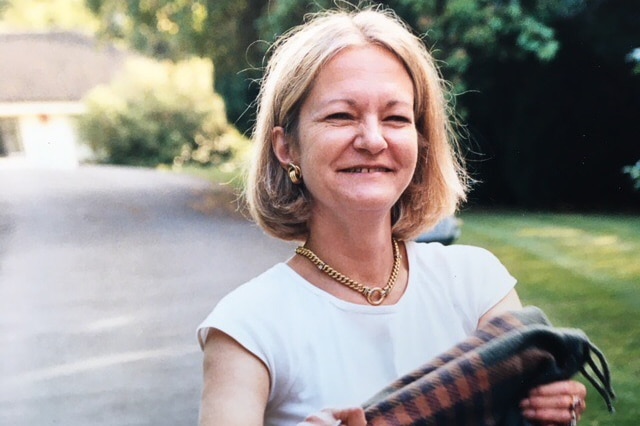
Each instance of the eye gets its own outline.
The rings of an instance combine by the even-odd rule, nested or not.
[[[349,120],[354,119],[352,115],[346,112],[336,112],[338,113],[333,113],[325,117],[329,120]]]
[[[410,123],[413,121],[410,117],[402,115],[393,115],[386,117],[386,121],[396,122],[401,123]]]

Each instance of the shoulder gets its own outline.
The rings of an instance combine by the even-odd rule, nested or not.
[[[408,243],[407,248],[410,259],[410,272],[417,282],[417,286],[434,286],[447,295],[458,311],[475,327],[477,320],[510,292],[516,284],[516,280],[494,254],[483,248],[465,245],[457,245],[444,246],[438,243]]]
[[[215,328],[225,332],[246,346],[250,342],[254,341],[271,328],[270,324],[277,316],[278,312],[282,312],[281,300],[283,294],[289,294],[287,287],[291,286],[291,279],[287,276],[291,273],[285,264],[278,264],[263,273],[238,287],[226,295],[219,301],[211,312],[199,326],[197,332],[199,343],[203,348],[209,329]]]
[[[200,344],[204,345],[208,336],[217,334],[213,330],[222,331],[245,350],[261,361],[266,367],[270,380],[270,386],[267,409],[268,413],[279,412],[281,405],[290,400],[291,389],[301,377],[306,377],[303,369],[308,369],[309,361],[314,355],[312,351],[320,346],[316,343],[326,341],[319,337],[325,329],[334,332],[328,325],[326,314],[331,305],[315,294],[307,283],[286,264],[279,264],[237,288],[220,300],[208,317],[199,325],[197,334]]]
[[[268,302],[282,294],[281,292],[286,291],[291,282],[290,276],[292,271],[283,263],[279,263],[247,282],[241,285],[223,297],[215,308],[218,309],[224,309],[228,307],[237,308],[241,307],[245,310],[256,310],[261,311],[268,308]]]
[[[460,271],[467,270],[484,269],[494,267],[504,269],[504,267],[497,257],[490,251],[481,247],[457,244],[453,245],[445,246],[439,243],[427,243],[407,242],[407,249],[413,256],[418,265],[428,264],[430,268],[456,268]]]

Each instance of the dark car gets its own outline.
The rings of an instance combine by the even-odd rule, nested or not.
[[[444,245],[449,245],[454,243],[459,238],[461,234],[462,220],[454,216],[449,216],[438,223],[435,227],[428,231],[423,233],[416,238],[416,242],[438,242]]]

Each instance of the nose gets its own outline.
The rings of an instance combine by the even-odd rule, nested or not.
[[[359,130],[354,142],[354,147],[358,150],[366,151],[372,154],[377,154],[387,148],[387,142],[383,135],[381,122],[376,118],[369,118],[360,123]]]

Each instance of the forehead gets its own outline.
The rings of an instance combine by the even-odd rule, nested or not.
[[[377,45],[366,45],[345,48],[339,52],[321,67],[316,77],[310,95],[318,97],[328,96],[337,91],[345,94],[354,93],[377,95],[386,93],[406,100],[413,99],[414,85],[402,61],[397,56],[387,49]]]

